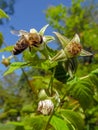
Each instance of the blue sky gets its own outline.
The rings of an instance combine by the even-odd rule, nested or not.
[[[16,0],[16,2],[14,6],[15,11],[14,15],[10,17],[10,21],[2,26],[0,26],[0,32],[2,32],[4,36],[4,39],[8,46],[9,45],[14,45],[15,43],[18,39],[18,37],[14,35],[13,36],[10,32],[10,29],[11,31],[10,26],[16,27],[14,28],[17,30],[23,29],[28,31],[32,28],[34,28],[39,31],[44,25],[48,24],[46,20],[44,11],[50,6],[52,5],[56,6],[54,5],[65,4],[63,5],[69,6],[71,2],[71,0]],[[52,31],[54,30],[50,27],[48,27],[45,33],[47,35],[53,35]],[[2,70],[2,72],[6,70],[6,69],[1,63],[0,66],[0,70]],[[6,57],[11,54],[5,53],[4,54]],[[0,60],[1,62],[2,53],[0,55]],[[2,74],[2,73],[0,74],[1,76]]]
[[[18,30],[23,29],[29,31],[30,28],[37,28],[35,29],[40,30],[43,26],[47,24],[47,21],[46,20],[44,11],[50,6],[53,5],[63,4],[67,6],[69,5],[71,0],[39,0],[41,1],[37,0],[16,0],[15,7],[14,5],[15,11],[14,15],[10,17],[10,22],[6,24],[0,28],[0,31],[3,32],[5,40],[7,43],[8,44],[14,44],[15,40],[16,42],[17,37],[16,37],[10,33],[10,29],[9,26],[13,26]],[[48,27],[47,31],[46,33],[50,34],[52,29],[50,28],[52,27]]]

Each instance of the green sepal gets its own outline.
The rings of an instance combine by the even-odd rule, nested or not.
[[[43,36],[45,31],[49,25],[50,24],[45,25],[39,32],[39,34]]]
[[[80,53],[80,56],[92,56],[93,54],[83,49],[82,49]]]
[[[61,45],[62,45],[63,50],[70,41],[69,39],[57,32],[54,32],[59,40]]]

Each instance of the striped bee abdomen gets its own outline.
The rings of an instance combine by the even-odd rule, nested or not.
[[[23,35],[17,42],[13,49],[12,53],[14,54],[12,55],[18,55],[19,54],[26,49],[29,45],[29,44],[25,37]]]

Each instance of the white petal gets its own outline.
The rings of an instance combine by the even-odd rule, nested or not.
[[[30,33],[38,33],[36,29],[32,28],[31,30],[30,28]]]
[[[5,57],[6,56],[2,55],[2,59],[5,59]]]

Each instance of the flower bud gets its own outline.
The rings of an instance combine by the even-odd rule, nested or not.
[[[2,64],[4,64],[6,68],[7,67],[10,65],[10,60],[14,57],[12,55],[7,58],[5,58],[4,54],[2,57]]]
[[[40,91],[38,95],[39,99],[46,99],[48,97],[45,90],[43,89],[41,90]]]
[[[53,102],[51,100],[47,99],[45,100],[43,100],[38,103],[38,109],[37,110],[44,115],[49,115],[52,111],[53,113],[54,106]]]
[[[2,60],[2,64],[6,65],[4,66],[6,67],[10,65],[10,61],[6,58]]]
[[[9,58],[5,58],[4,54],[3,56],[2,54],[2,64],[6,65],[4,66],[6,67],[10,65],[10,59]]]

